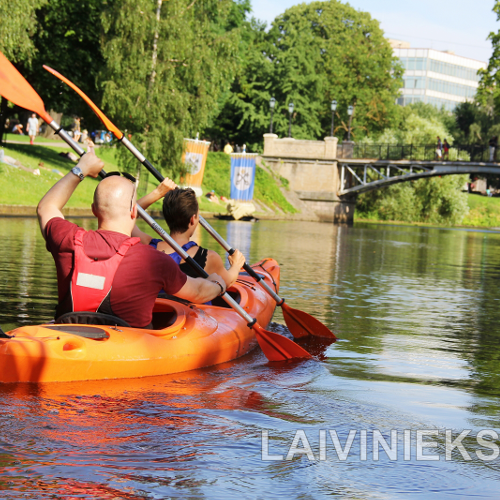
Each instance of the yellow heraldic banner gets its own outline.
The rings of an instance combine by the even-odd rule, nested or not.
[[[183,181],[187,186],[200,187],[202,183],[208,151],[211,143],[207,141],[192,139],[184,139],[184,151],[182,160],[186,167],[186,177]]]

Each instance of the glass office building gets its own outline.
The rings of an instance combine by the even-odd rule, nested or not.
[[[400,59],[405,71],[403,78],[404,86],[400,91],[401,95],[396,102],[401,105],[417,102],[423,102],[432,104],[440,108],[444,106],[447,110],[452,111],[458,103],[473,99],[476,93],[479,81],[478,70],[486,67],[486,63],[459,56],[449,51],[445,52],[429,49],[411,49],[408,43],[395,40],[389,40],[394,51],[394,55]]]

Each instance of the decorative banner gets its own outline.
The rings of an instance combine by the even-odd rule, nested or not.
[[[253,200],[254,185],[255,181],[256,159],[257,154],[237,153],[233,153],[231,156],[231,188],[230,193],[231,199],[237,200],[248,201]]]
[[[187,172],[186,179],[181,181],[189,186],[201,186],[203,178],[205,165],[209,147],[210,147],[210,142],[194,139],[184,139],[184,151],[182,161],[186,166]]]

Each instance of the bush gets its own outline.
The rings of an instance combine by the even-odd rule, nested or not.
[[[460,191],[468,179],[468,175],[451,175],[443,177],[436,177],[396,184],[380,190],[376,190],[359,195],[356,211],[356,217],[384,220],[392,220],[408,222],[425,222],[434,224],[459,225],[468,212],[467,194]]]

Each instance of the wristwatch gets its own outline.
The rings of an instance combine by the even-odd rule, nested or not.
[[[80,167],[76,166],[72,168],[71,172],[78,177],[79,177],[80,181],[83,181],[85,177]]]

